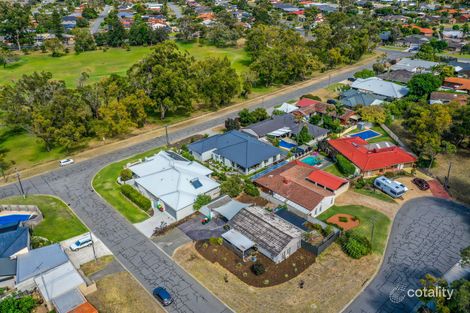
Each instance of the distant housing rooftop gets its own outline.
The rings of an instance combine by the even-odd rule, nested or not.
[[[352,88],[357,89],[363,91],[370,92],[374,94],[385,96],[391,98],[402,98],[408,94],[409,90],[406,86],[399,85],[391,82],[385,81],[379,78],[375,77],[369,77],[371,78],[362,79],[360,78],[353,82],[351,86]]]
[[[261,247],[273,255],[277,255],[290,243],[292,239],[300,237],[302,235],[302,231],[298,228],[272,213],[267,211],[263,208],[254,206],[246,208],[240,211],[230,222],[231,227],[244,235]]]
[[[435,62],[418,59],[403,58],[398,62],[390,67],[393,71],[400,70],[406,70],[412,72],[419,72],[423,70],[429,71],[431,69],[435,66],[439,65],[439,63]]]

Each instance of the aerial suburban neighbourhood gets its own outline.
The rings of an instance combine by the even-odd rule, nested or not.
[[[470,1],[462,0],[78,0],[0,0],[0,313],[232,313],[470,313]]]

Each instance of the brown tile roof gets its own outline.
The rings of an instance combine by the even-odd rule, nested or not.
[[[430,100],[440,100],[444,102],[457,102],[463,105],[467,104],[468,98],[469,96],[466,94],[458,94],[454,93],[442,92],[434,91],[436,92],[432,92],[430,96]]]

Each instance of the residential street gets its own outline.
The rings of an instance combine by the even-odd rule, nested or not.
[[[108,15],[110,12],[112,8],[112,6],[108,5],[106,5],[103,10],[98,17],[93,23],[90,28],[90,32],[93,34],[97,33],[99,30],[101,24]]]
[[[382,266],[379,273],[370,284],[351,305],[344,310],[345,313],[395,313],[412,312],[420,302],[416,297],[411,298],[407,296],[407,291],[411,289],[415,290],[420,287],[419,280],[427,273],[440,277],[460,260],[459,250],[470,245],[470,212],[468,208],[453,202],[441,199],[428,197],[414,199],[406,202],[397,214],[392,229],[388,245]]]
[[[103,167],[108,164],[165,144],[165,137],[159,137],[104,155],[24,180],[23,185],[26,194],[52,194],[64,199],[82,220],[103,242],[113,253],[126,269],[138,279],[149,291],[158,286],[163,286],[171,292],[175,299],[175,303],[168,308],[168,312],[201,312],[205,313],[220,312],[229,312],[230,310],[202,286],[178,266],[156,245],[142,234],[121,215],[94,192],[91,187],[91,182],[95,174]],[[329,79],[325,79],[311,83],[306,86],[260,102],[253,106],[268,108],[288,100],[327,86]],[[175,141],[216,126],[223,123],[226,118],[236,116],[236,111],[226,114],[219,114],[216,118],[191,125],[191,127],[183,128],[170,134],[170,140]],[[20,187],[16,183],[0,187],[0,197],[6,197],[20,194]],[[331,83],[338,82],[350,77],[358,68],[330,78]],[[396,51],[390,52],[390,56],[404,55]],[[372,62],[360,68],[372,67]]]
[[[183,17],[182,11],[180,6],[177,4],[173,2],[168,2],[168,6],[174,13],[177,19]]]

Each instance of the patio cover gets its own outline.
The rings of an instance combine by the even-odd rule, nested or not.
[[[278,137],[282,136],[291,132],[291,129],[288,127],[284,127],[277,130],[271,132],[266,135],[268,135],[276,137]]]
[[[255,243],[251,240],[239,232],[233,229],[232,229],[221,235],[224,239],[241,251],[244,252],[249,249],[255,246]]]
[[[243,203],[232,199],[230,201],[220,206],[221,207],[214,208],[214,212],[215,211],[224,217],[228,220],[230,220],[242,209],[249,206],[250,204]]]

